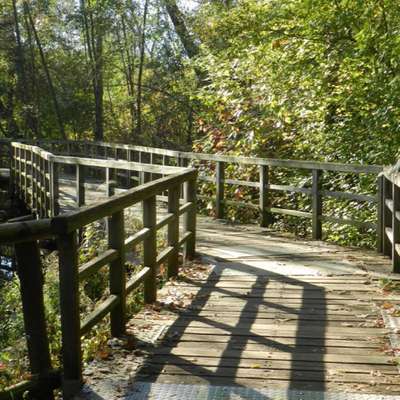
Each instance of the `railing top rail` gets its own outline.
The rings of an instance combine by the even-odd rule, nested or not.
[[[0,225],[0,244],[12,244],[35,240],[40,240],[50,238],[52,235],[51,223],[51,219],[40,219],[38,220],[26,221],[22,222],[4,223]]]
[[[0,224],[0,244],[18,243],[30,240],[37,240],[51,237],[60,234],[70,232],[97,220],[108,216],[149,198],[171,188],[196,178],[198,173],[195,169],[169,166],[162,166],[117,160],[94,159],[78,157],[62,156],[57,156],[36,146],[18,142],[12,142],[13,147],[32,151],[49,161],[68,164],[131,170],[163,174],[167,176],[128,190],[122,194],[111,197],[93,205],[89,206],[48,219],[42,219],[31,221]]]
[[[186,168],[183,171],[145,184],[128,190],[127,192],[117,195],[98,203],[48,219],[41,219],[32,221],[9,223],[0,225],[0,244],[17,243],[32,240],[37,240],[51,237],[57,234],[70,232],[97,220],[129,207],[152,196],[156,195],[170,188],[181,184],[186,181],[192,180],[197,177],[197,170]]]
[[[71,165],[78,165],[94,167],[112,168],[117,169],[136,171],[147,172],[162,174],[171,174],[176,173],[182,170],[182,167],[170,166],[161,166],[136,162],[121,160],[111,160],[96,158],[89,158],[69,156],[54,156],[54,154],[51,158],[52,161],[59,163]]]
[[[167,176],[131,189],[122,194],[114,196],[101,202],[81,208],[79,210],[57,216],[53,218],[51,223],[53,231],[57,233],[61,233],[70,232],[83,226],[121,210],[129,207],[137,203],[162,192],[172,187],[179,185],[186,181],[197,178],[197,170],[187,168],[182,172]]]
[[[18,142],[11,142],[12,147],[21,149],[31,151],[48,161],[71,165],[78,165],[94,167],[112,168],[126,170],[145,172],[163,174],[172,174],[182,170],[182,167],[170,166],[161,166],[150,164],[134,162],[123,160],[111,160],[96,158],[95,159],[91,158],[59,155],[55,155],[37,146]]]
[[[106,147],[149,152],[156,154],[168,156],[200,160],[201,161],[215,161],[253,165],[263,165],[279,167],[306,169],[313,169],[329,171],[356,173],[365,173],[378,174],[383,171],[384,166],[378,165],[368,165],[339,163],[325,162],[309,161],[285,159],[263,158],[225,155],[202,153],[186,152],[143,146],[132,145],[119,143],[80,141],[83,144],[94,144]],[[61,143],[60,141],[53,141],[53,143]],[[67,143],[67,141],[63,141],[62,143]]]
[[[288,159],[257,158],[237,156],[204,154],[202,153],[195,153],[184,153],[183,157],[200,160],[211,161],[216,161],[234,163],[257,165],[262,165],[279,167],[318,170],[355,173],[368,173],[377,174],[382,172],[383,166],[375,165],[346,164],[342,163],[319,162],[313,161],[292,160]]]
[[[23,143],[19,142],[11,142],[11,146],[14,148],[17,148],[25,150],[31,151],[36,154],[48,161],[52,161],[53,154],[45,150],[38,146]]]
[[[250,165],[263,165],[287,168],[293,168],[313,170],[321,170],[338,172],[353,173],[380,174],[385,167],[381,165],[369,165],[342,163],[324,162],[300,160],[251,157],[215,154],[187,152],[144,146],[130,145],[130,144],[87,141],[51,140],[38,140],[37,143],[61,144],[74,143],[97,145],[106,147],[146,152],[160,155],[205,161],[223,162]]]

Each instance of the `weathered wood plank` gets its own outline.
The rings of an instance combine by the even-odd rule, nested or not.
[[[106,315],[112,311],[115,306],[117,306],[120,301],[119,297],[115,295],[111,295],[105,300],[93,311],[82,321],[80,330],[82,335],[84,335],[94,326],[103,319]]]
[[[127,294],[128,294],[135,289],[141,285],[147,277],[150,271],[150,268],[146,267],[144,267],[129,280],[126,286],[126,290]]]
[[[277,370],[292,370],[293,364],[291,360],[280,360],[238,359],[211,357],[182,356],[166,355],[156,355],[148,361],[152,364],[160,364],[191,365],[198,364],[206,367],[215,367],[219,366],[223,367],[246,368],[265,368]],[[328,374],[335,371],[350,371],[354,373],[366,373],[370,374],[374,369],[370,365],[366,364],[340,363],[326,363],[314,361],[298,361],[294,367],[299,370],[312,371],[319,371],[323,370]],[[387,365],[383,365],[378,368],[385,375],[397,375],[398,371],[395,366]]]
[[[155,227],[156,225],[156,197],[153,196],[143,201],[143,223],[144,227],[149,229],[150,233],[143,242],[143,262],[145,267],[149,268],[149,272],[146,278],[144,286],[144,299],[147,304],[155,301],[157,297],[157,264],[156,233]]]
[[[237,349],[219,350],[199,348],[173,347],[160,347],[153,352],[158,355],[190,356],[197,357],[219,357],[239,359],[266,360],[277,360],[286,361],[293,360],[307,362],[318,362],[342,364],[361,364],[374,366],[375,365],[390,365],[391,358],[387,356],[355,355],[335,354],[292,353],[275,351],[245,350]]]
[[[38,246],[36,242],[26,242],[15,245],[17,261],[17,270],[20,283],[20,288],[23,310],[24,324],[28,349],[30,369],[32,374],[38,374],[39,378],[44,379],[51,369],[50,351],[46,325],[44,300],[43,285],[43,280],[40,256]],[[47,387],[40,386],[34,391],[35,395],[40,397],[41,399],[50,400],[54,399],[53,391]]]
[[[112,307],[110,319],[112,335],[116,337],[123,335],[125,333],[126,311],[126,281],[125,254],[125,244],[124,215],[124,211],[118,211],[108,218],[108,241],[109,249],[116,250],[118,257],[110,262],[110,294],[116,296],[119,301]]]
[[[79,282],[77,252],[77,236],[76,231],[65,235],[61,235],[57,238],[59,257],[60,301],[61,316],[63,369],[63,394],[66,399],[70,398],[78,392],[82,384],[82,357],[80,327],[79,292]]]

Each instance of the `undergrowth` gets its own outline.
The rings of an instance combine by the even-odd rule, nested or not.
[[[16,274],[11,280],[0,280],[0,345],[0,392],[9,386],[29,378],[29,366],[23,321],[22,306],[20,296],[19,281]],[[59,368],[61,364],[61,325],[60,318],[58,264],[57,251],[49,254],[42,254],[42,259],[44,282],[44,299],[48,334],[53,368]],[[80,285],[80,302],[81,320],[92,311],[109,296],[109,267],[105,266]],[[94,359],[101,359],[109,356],[111,350],[108,344],[110,338],[109,317],[106,317],[82,338],[82,353],[84,365]],[[79,250],[79,264],[81,265],[101,253],[107,248],[106,229],[105,221],[100,221],[87,226],[82,233],[82,238]],[[133,253],[128,254],[126,264],[127,280],[142,268],[141,260],[142,246],[138,245]],[[144,303],[142,290],[139,288],[127,296],[127,318],[131,317],[140,310]],[[125,220],[126,237],[142,228],[140,219],[131,216]],[[166,281],[164,265],[159,269],[159,288]],[[157,244],[160,249],[165,246],[164,233],[160,232],[157,238]]]

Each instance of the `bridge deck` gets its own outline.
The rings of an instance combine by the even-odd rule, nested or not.
[[[400,298],[392,293],[383,293],[374,277],[378,272],[368,273],[369,268],[385,269],[385,263],[364,253],[327,245],[295,240],[263,232],[256,228],[247,230],[245,236],[242,228],[229,227],[203,220],[200,224],[199,251],[212,257],[209,271],[189,271],[181,281],[168,286],[162,291],[166,305],[173,299],[178,299],[178,306],[171,311],[164,309],[146,310],[137,316],[132,325],[137,332],[141,325],[164,326],[163,337],[137,379],[161,383],[235,385],[253,388],[279,388],[298,390],[400,394],[400,383],[388,336],[390,332],[382,323],[381,306],[398,302]]]
[[[138,314],[129,324],[129,330],[144,343],[146,356],[137,371],[124,374],[140,355],[136,350],[122,352],[100,364],[109,371],[101,380],[93,378],[93,371],[88,374],[85,398],[98,399],[123,398],[135,399],[144,398],[183,399],[191,397],[187,393],[179,397],[176,392],[150,396],[151,389],[146,386],[146,397],[142,397],[143,381],[160,384],[237,386],[261,391],[273,388],[280,390],[299,390],[400,395],[400,385],[395,351],[391,347],[390,339],[395,337],[395,331],[384,323],[382,316],[393,305],[400,304],[400,296],[394,292],[384,292],[379,286],[379,277],[389,276],[390,262],[372,252],[350,249],[319,242],[297,240],[290,236],[252,226],[232,226],[199,217],[197,250],[202,256],[201,261],[184,270],[180,280],[168,283],[160,292],[159,302]],[[94,185],[88,192],[88,202],[97,200],[103,191]],[[63,199],[69,199],[69,207],[73,207],[73,196],[67,184],[63,190]]]

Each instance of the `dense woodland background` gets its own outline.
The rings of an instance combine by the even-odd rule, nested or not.
[[[394,164],[399,156],[400,129],[400,5],[396,0],[59,0],[0,0],[0,135],[8,137],[87,139],[113,141],[211,153],[366,164]],[[343,174],[325,174],[325,189],[353,191],[368,194],[376,192],[375,177],[363,176],[357,178]],[[338,217],[374,221],[376,210],[365,203],[332,200],[324,203],[325,210]],[[373,245],[374,237],[360,235],[359,229],[333,226],[326,235],[327,239],[346,244]],[[308,174],[273,168],[270,182],[307,187],[312,183]],[[281,194],[273,194],[272,204],[285,208],[289,202],[293,208],[309,211],[311,204],[307,196]],[[227,168],[227,178],[257,181],[257,168],[238,168],[232,165]],[[298,218],[280,217],[274,221],[297,233],[307,234],[309,226]],[[228,187],[227,196],[239,200],[256,200],[258,195],[253,188]],[[227,215],[230,220],[255,220],[257,216],[254,210],[228,207]],[[201,184],[202,194],[211,197],[214,189],[212,183]],[[202,209],[212,215],[214,204],[201,201]],[[211,163],[204,172],[212,176],[214,167]]]
[[[396,160],[400,136],[400,78],[400,6],[397,0],[243,0],[239,1],[219,0],[190,2],[171,0],[38,0],[0,0],[0,131],[3,136],[92,138],[188,149],[194,141],[196,150],[276,157],[311,159],[333,161],[388,164]]]

